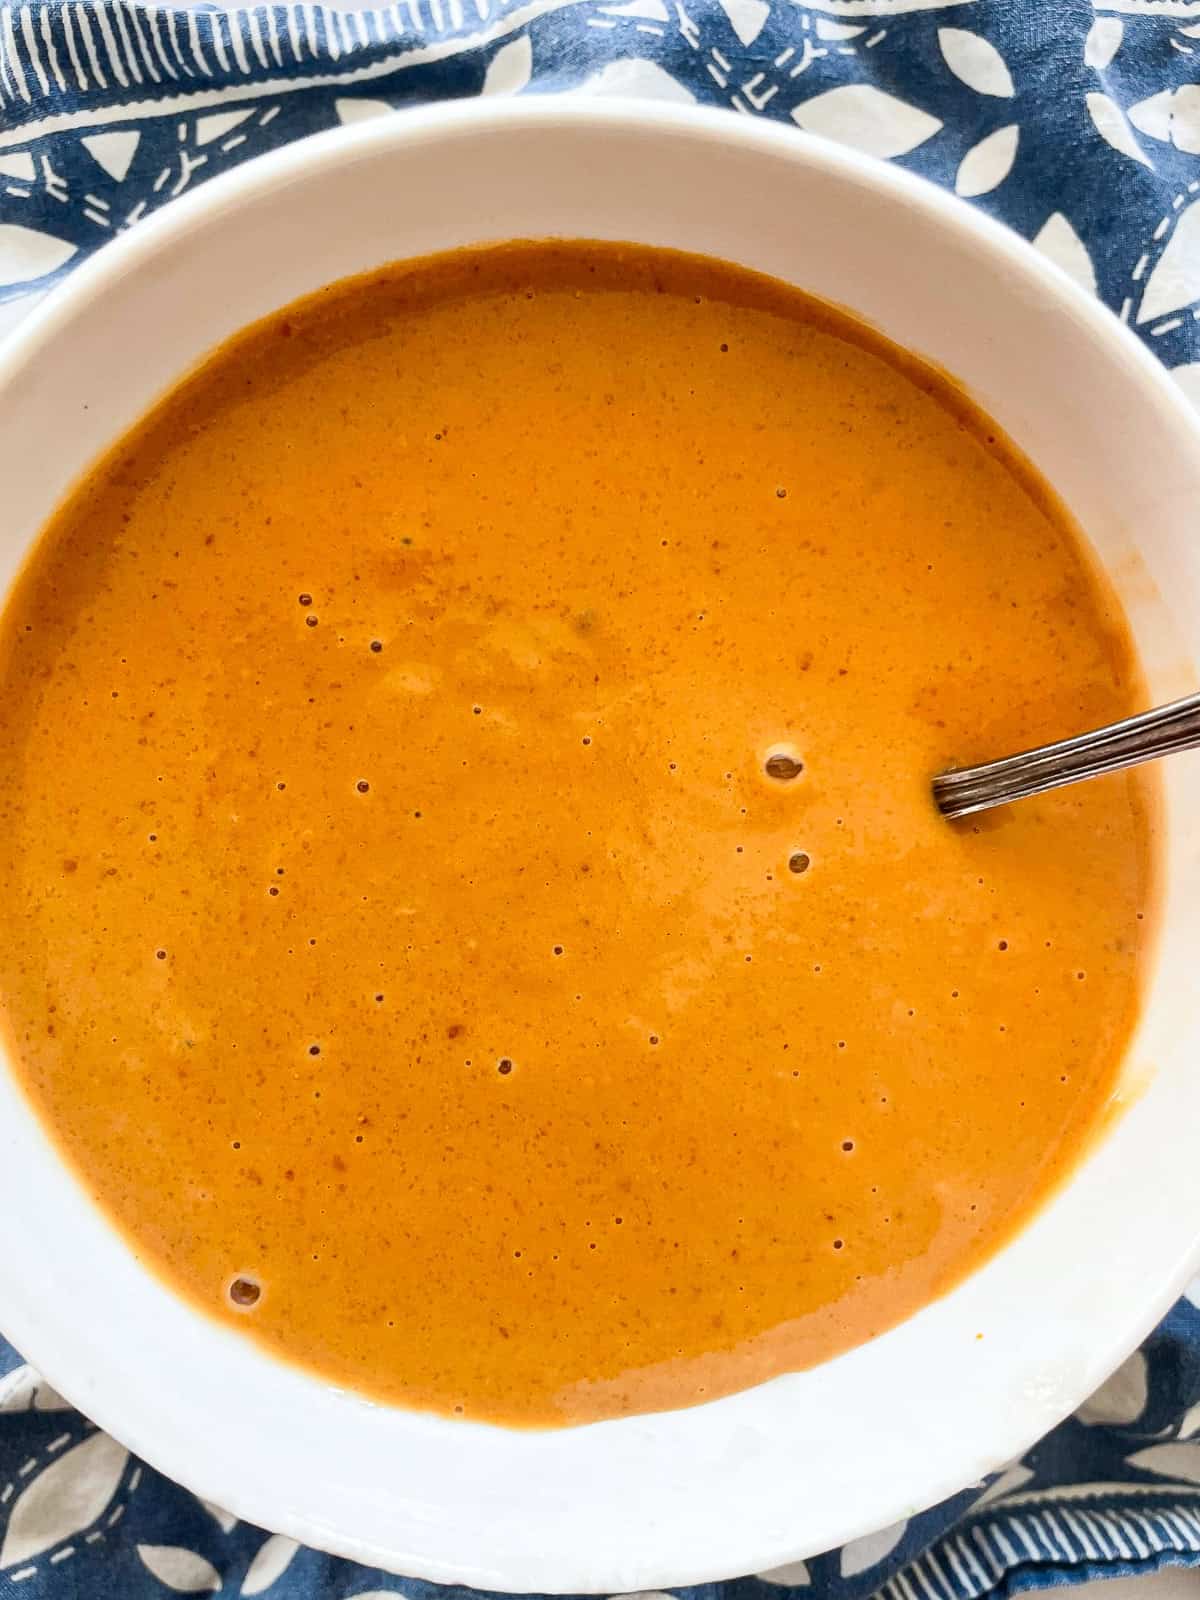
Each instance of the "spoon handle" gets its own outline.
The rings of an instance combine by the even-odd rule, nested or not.
[[[938,809],[948,818],[960,817],[1088,778],[1113,772],[1171,753],[1200,747],[1200,694],[1195,694],[1093,731],[978,766],[950,770],[933,778],[933,793]]]

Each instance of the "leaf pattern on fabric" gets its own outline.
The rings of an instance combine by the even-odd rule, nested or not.
[[[1145,1472],[1184,1483],[1200,1485],[1200,1443],[1173,1443],[1152,1446],[1134,1453],[1127,1458],[1129,1465]]]
[[[1094,126],[1103,139],[1116,150],[1147,167],[1152,167],[1153,163],[1140,147],[1120,107],[1108,94],[1093,91],[1086,96],[1086,104]]]
[[[633,97],[641,99],[658,100],[683,104],[695,104],[695,97],[690,90],[653,61],[635,57],[609,63],[580,86],[574,93],[604,96]]]
[[[1049,217],[1032,241],[1035,247],[1064,271],[1082,288],[1094,295],[1097,291],[1096,272],[1087,248],[1063,213],[1057,212]]]
[[[908,1521],[902,1522],[847,1544],[841,1551],[840,1567],[842,1578],[850,1578],[879,1565],[900,1543],[908,1529]]]
[[[891,158],[907,154],[935,135],[943,125],[938,119],[907,102],[870,84],[856,84],[833,89],[804,101],[793,109],[792,118],[804,130],[839,142],[873,156]]]
[[[1124,30],[1124,23],[1119,17],[1101,16],[1092,21],[1085,43],[1084,59],[1087,66],[1096,70],[1103,70],[1111,64],[1122,42]]]
[[[795,1588],[808,1588],[812,1582],[808,1564],[801,1560],[759,1573],[757,1577],[762,1581],[775,1586]]]
[[[997,187],[1008,177],[1017,153],[1019,141],[1019,127],[1014,124],[995,130],[969,151],[960,164],[956,174],[954,187],[957,194],[965,198],[974,198],[990,192]]]
[[[57,271],[67,264],[77,252],[77,247],[69,241],[51,233],[17,223],[0,223],[0,258],[4,261],[6,275],[13,284],[35,281]]]
[[[1149,1389],[1149,1374],[1145,1356],[1139,1351],[1134,1353],[1090,1399],[1077,1412],[1078,1420],[1088,1426],[1103,1424],[1122,1426],[1134,1423],[1142,1416],[1147,1404]]]
[[[1196,201],[1182,211],[1156,265],[1152,269],[1146,281],[1136,319],[1138,325],[1150,322],[1163,315],[1189,307],[1193,301],[1200,299],[1200,201]]]
[[[389,102],[365,97],[339,98],[334,103],[334,110],[340,124],[346,125],[369,120],[392,113],[394,109]]]
[[[218,1592],[221,1587],[221,1578],[212,1563],[198,1553],[179,1546],[138,1544],[137,1553],[149,1572],[163,1584],[172,1590],[183,1593]]]
[[[943,27],[938,30],[938,42],[947,65],[958,78],[979,93],[999,97],[1012,97],[1015,91],[1012,78],[1004,59],[994,44],[982,36],[957,27]]]
[[[971,1509],[973,1514],[985,1507],[1012,1494],[1034,1480],[1035,1472],[1021,1462],[1016,1462],[1003,1471],[995,1481],[974,1501]]]
[[[229,1534],[238,1526],[238,1517],[213,1504],[203,1500],[197,1500],[200,1505],[217,1523],[224,1533]]]
[[[69,1410],[69,1404],[29,1365],[21,1365],[0,1379],[0,1412],[31,1410],[43,1412],[59,1412]]]
[[[15,1568],[87,1530],[108,1508],[119,1486],[129,1453],[106,1434],[96,1432],[52,1460],[19,1492],[12,1506],[0,1551],[0,1569]]]
[[[241,1595],[246,1596],[257,1596],[274,1585],[290,1565],[299,1547],[296,1541],[281,1535],[272,1535],[266,1539],[256,1554],[241,1586]]]
[[[527,34],[504,45],[496,53],[487,67],[481,92],[485,95],[516,94],[529,83],[532,73],[532,46]]]
[[[1163,90],[1131,106],[1128,111],[1129,122],[1138,131],[1161,142],[1169,143],[1182,152],[1193,155],[1200,153],[1200,85],[1188,84],[1173,90]]]

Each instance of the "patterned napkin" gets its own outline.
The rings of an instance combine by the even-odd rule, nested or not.
[[[145,0],[0,0],[0,329],[13,325],[52,284],[119,230],[208,177],[296,137],[428,99],[568,90],[712,103],[839,140],[922,173],[1007,221],[1133,326],[1200,404],[1200,0],[638,0],[407,0],[361,12],[305,3],[228,9]],[[696,1600],[863,1600],[960,1600],[1174,1563],[1200,1567],[1200,1283],[1144,1346],[1082,1410],[987,1486],[975,1485],[942,1506],[805,1564],[683,1592]],[[151,1472],[71,1409],[0,1340],[0,1596],[35,1600],[149,1600],[177,1593],[371,1600],[394,1594],[432,1600],[436,1586],[372,1573],[245,1525]]]

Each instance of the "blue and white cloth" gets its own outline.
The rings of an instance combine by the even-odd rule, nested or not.
[[[307,3],[222,7],[155,0],[0,0],[0,330],[14,324],[48,288],[113,235],[200,181],[309,132],[435,98],[573,90],[704,102],[844,141],[922,173],[1009,223],[1130,323],[1200,404],[1200,0],[404,0],[371,10]],[[1200,1284],[1094,1399],[987,1487],[976,1485],[936,1509],[805,1564],[683,1592],[696,1600],[864,1600],[961,1600],[1175,1563],[1200,1567]],[[319,1600],[435,1599],[436,1586],[370,1572],[241,1523],[145,1468],[71,1409],[0,1339],[0,1597],[27,1600],[159,1600],[181,1593]]]

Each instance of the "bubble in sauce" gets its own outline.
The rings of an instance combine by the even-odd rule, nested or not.
[[[797,849],[788,857],[788,867],[790,872],[797,875],[802,874],[807,871],[811,863],[811,857],[805,852]]]
[[[764,763],[764,769],[768,777],[778,781],[791,781],[800,776],[804,769],[802,760],[790,750],[781,748],[768,753]]]
[[[258,1303],[262,1293],[261,1285],[251,1278],[240,1276],[230,1284],[228,1293],[231,1303],[240,1309],[250,1309]]]

